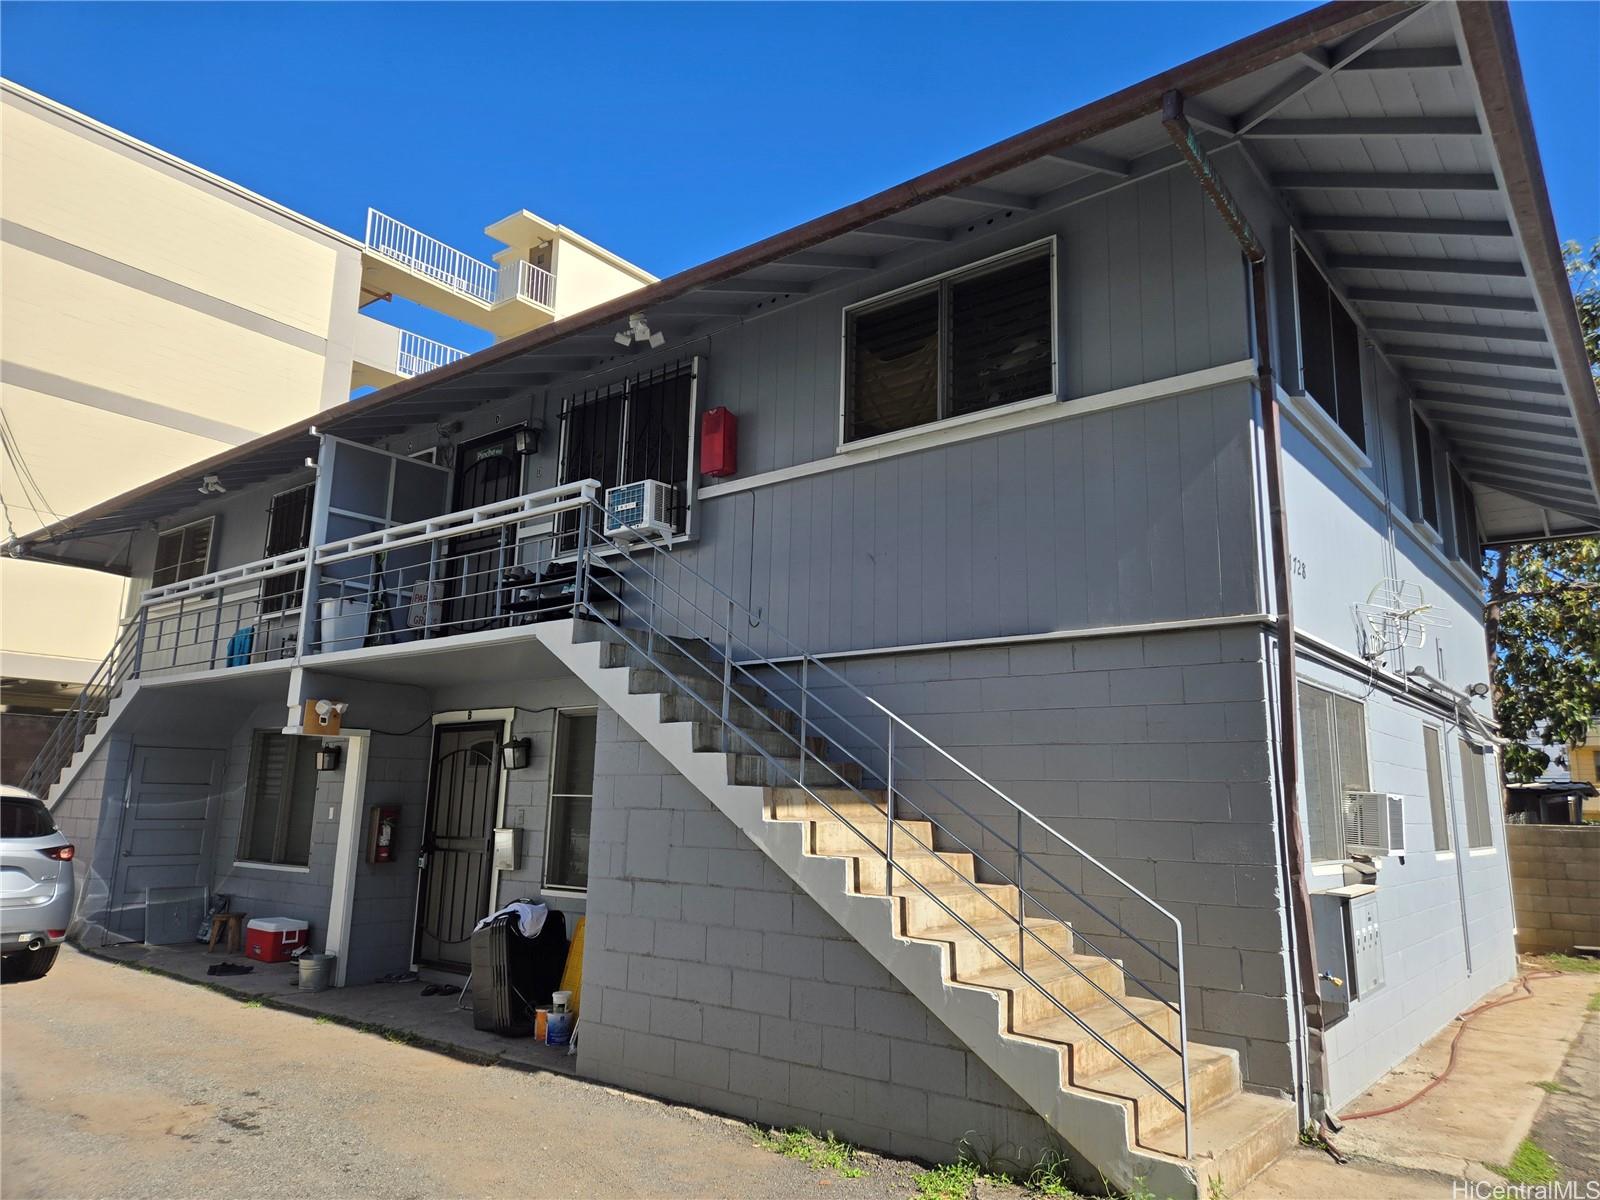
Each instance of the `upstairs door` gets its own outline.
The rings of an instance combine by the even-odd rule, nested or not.
[[[450,595],[445,622],[450,632],[458,633],[494,627],[501,613],[501,574],[512,562],[514,526],[504,526],[451,540],[448,546]],[[517,430],[512,428],[462,445],[458,453],[453,511],[462,511],[514,498],[522,493],[522,459],[515,448]]]
[[[489,912],[493,830],[499,810],[501,761],[498,747],[505,733],[502,721],[440,725],[436,727],[421,867],[414,960],[418,965],[465,973],[471,969],[470,939],[474,925]]]

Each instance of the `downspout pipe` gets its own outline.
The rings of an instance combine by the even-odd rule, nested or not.
[[[1276,622],[1280,786],[1277,794],[1284,849],[1285,888],[1295,941],[1294,972],[1306,1027],[1304,1114],[1321,1114],[1327,1096],[1322,1038],[1323,1014],[1313,936],[1304,838],[1299,813],[1298,728],[1296,698],[1296,640],[1283,477],[1281,417],[1274,380],[1270,338],[1271,320],[1266,267],[1266,251],[1216,171],[1185,117],[1182,92],[1173,89],[1162,97],[1163,126],[1241,248],[1248,267],[1262,415],[1269,532],[1275,596]]]

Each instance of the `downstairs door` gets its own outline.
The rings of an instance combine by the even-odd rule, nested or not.
[[[442,724],[435,728],[427,815],[424,827],[414,959],[421,966],[466,973],[470,970],[470,942],[473,926],[489,912],[493,829],[499,808],[501,763],[499,749],[504,733],[503,721]]]
[[[207,831],[214,801],[221,794],[225,753],[212,749],[140,747],[133,751],[113,886],[105,926],[112,935],[136,941],[144,939],[146,892],[152,888],[208,886],[209,875]]]

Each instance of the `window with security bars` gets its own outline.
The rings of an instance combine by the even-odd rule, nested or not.
[[[1303,390],[1337,423],[1342,431],[1364,452],[1366,447],[1366,430],[1362,395],[1361,332],[1346,307],[1333,292],[1311,258],[1297,244],[1294,261]]]
[[[1054,391],[1055,306],[1052,253],[1047,245],[938,279],[883,301],[871,301],[846,312],[844,442],[858,441],[1049,395]]]
[[[568,396],[562,407],[561,483],[593,478],[601,482],[601,501],[607,488],[654,478],[674,488],[672,518],[675,530],[682,533],[686,527],[688,485],[693,443],[695,361],[683,361],[643,372],[603,388]],[[564,551],[575,546],[576,514],[565,514],[561,527]]]
[[[594,784],[594,767],[597,727],[597,713],[592,710],[563,710],[557,713],[551,776],[550,808],[544,882],[546,887],[580,890],[587,889],[590,829]]]
[[[1423,726],[1426,773],[1434,842],[1436,851],[1447,852],[1452,849],[1453,843],[1448,795],[1446,790],[1445,769],[1440,730],[1431,726]]]
[[[277,865],[306,866],[309,858],[317,785],[315,740],[259,729],[252,740],[245,808],[241,824],[238,857],[240,861]]]
[[[1457,739],[1463,780],[1463,793],[1465,802],[1467,842],[1469,850],[1493,847],[1491,810],[1487,777],[1491,760],[1488,754],[1477,749],[1467,739]]]
[[[1366,743],[1364,706],[1358,701],[1303,682],[1298,689],[1303,794],[1310,855],[1313,861],[1343,860],[1346,856],[1345,798],[1351,791],[1369,791],[1369,769]]]
[[[308,484],[276,494],[273,498],[269,510],[264,556],[269,558],[304,548],[309,544],[314,484]],[[278,613],[298,607],[304,584],[304,572],[296,572],[266,578],[262,583],[261,610],[263,615]]]
[[[151,586],[160,587],[205,575],[209,572],[214,533],[215,517],[211,517],[160,533],[157,543]]]

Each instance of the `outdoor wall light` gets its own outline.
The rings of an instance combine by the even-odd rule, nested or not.
[[[534,428],[524,427],[516,430],[514,436],[514,443],[515,453],[521,456],[528,456],[535,455],[539,452],[540,438],[540,431]]]
[[[531,739],[526,737],[506,741],[500,748],[503,768],[507,770],[516,770],[526,768],[531,760]]]
[[[341,756],[341,750],[337,745],[332,746],[324,744],[316,751],[316,767],[318,771],[334,771],[340,768]]]

